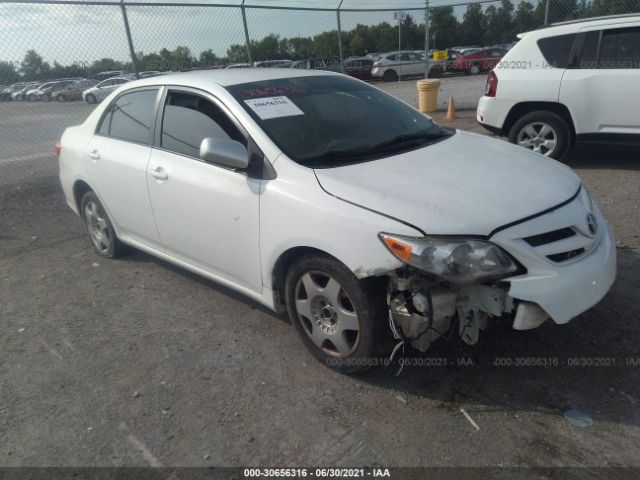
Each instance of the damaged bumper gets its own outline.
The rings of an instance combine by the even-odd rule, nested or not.
[[[583,188],[573,201],[548,213],[497,232],[490,241],[507,251],[522,264],[527,273],[490,285],[476,285],[458,286],[440,283],[414,269],[398,271],[391,277],[389,285],[389,306],[392,329],[399,326],[403,333],[395,335],[411,343],[417,350],[426,351],[434,340],[448,332],[457,318],[457,332],[468,345],[477,343],[480,330],[486,326],[490,318],[512,316],[515,330],[530,330],[538,327],[551,317],[556,324],[564,324],[597,304],[611,288],[616,276],[616,253],[614,236],[599,210]]]

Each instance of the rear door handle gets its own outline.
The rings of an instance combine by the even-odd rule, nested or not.
[[[156,169],[149,169],[148,171],[150,175],[159,180],[166,180],[168,179],[168,175],[165,170],[161,167],[157,167]]]
[[[100,155],[97,149],[96,149],[89,151],[88,156],[93,159],[95,160],[100,159]]]

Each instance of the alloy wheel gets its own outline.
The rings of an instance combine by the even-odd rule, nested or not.
[[[102,253],[106,253],[110,250],[113,240],[113,236],[105,214],[98,204],[90,200],[85,206],[84,212],[85,222],[89,235],[93,244],[98,251]]]
[[[517,138],[517,144],[523,147],[527,148],[543,155],[549,157],[554,153],[558,143],[558,136],[553,127],[546,123],[542,122],[536,122],[525,125],[519,132]]]
[[[360,336],[360,323],[358,314],[352,301],[347,293],[337,280],[325,273],[317,271],[311,271],[302,275],[296,284],[295,293],[295,302],[297,317],[305,332],[316,346],[323,352],[331,357],[346,358],[357,349]]]

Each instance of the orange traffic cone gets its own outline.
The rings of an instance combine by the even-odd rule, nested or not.
[[[452,121],[456,119],[455,106],[455,102],[453,97],[449,97],[448,105],[447,120]]]

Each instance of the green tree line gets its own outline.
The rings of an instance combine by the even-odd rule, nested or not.
[[[502,0],[487,5],[470,3],[460,18],[454,13],[454,7],[435,7],[430,9],[430,48],[444,49],[458,45],[472,45],[487,46],[515,41],[517,34],[537,28],[544,23],[545,11],[545,1],[523,0],[515,4],[509,0]],[[425,45],[425,23],[418,23],[408,14],[399,26],[397,22],[382,22],[375,25],[357,24],[355,28],[341,33],[344,57],[364,55],[368,53],[397,50],[399,41],[402,49],[421,50]],[[29,50],[20,64],[0,61],[0,84],[7,84],[19,80],[32,80],[81,76],[89,76],[105,70],[133,70],[131,62],[122,62],[107,57],[85,64],[62,65],[55,61],[51,65],[33,50]],[[338,30],[330,30],[313,36],[284,38],[276,34],[270,34],[259,40],[251,40],[250,44],[253,60],[324,58],[338,56]],[[231,44],[223,56],[219,56],[210,48],[195,56],[187,46],[178,46],[173,51],[166,48],[150,53],[138,52],[137,57],[140,70],[176,70],[217,66],[248,61],[246,44]],[[550,0],[549,22],[554,22],[596,16],[635,12],[640,12],[640,0]]]

